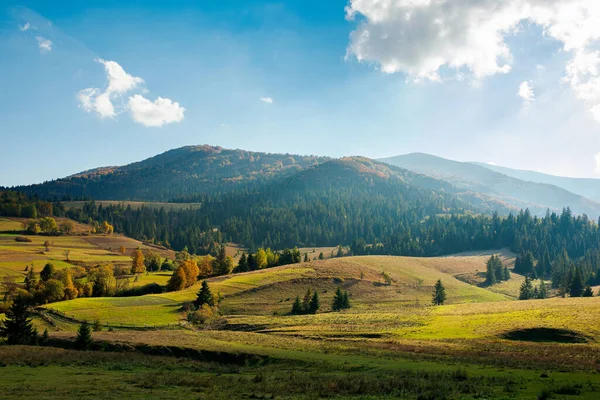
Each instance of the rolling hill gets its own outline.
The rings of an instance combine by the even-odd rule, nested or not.
[[[459,162],[421,153],[413,153],[409,154],[382,159],[380,161],[446,181],[460,188],[481,194],[523,209],[528,208],[533,214],[542,215],[549,209],[553,211],[559,211],[568,206],[575,214],[585,214],[594,218],[600,216],[600,203],[569,191],[553,184],[524,181],[480,165],[466,162]]]
[[[551,175],[534,171],[516,169],[495,165],[474,162],[472,163],[500,173],[525,181],[549,184],[557,186],[579,195],[586,197],[595,201],[600,202],[600,179],[586,178],[575,178]]]

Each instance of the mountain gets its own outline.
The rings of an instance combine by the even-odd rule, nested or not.
[[[553,184],[532,182],[519,179],[477,164],[466,162],[459,162],[423,153],[413,153],[409,154],[382,159],[381,161],[439,179],[447,181],[458,187],[513,205],[519,208],[529,208],[532,213],[542,216],[548,208],[552,211],[559,211],[563,208],[569,206],[574,213],[587,215],[594,218],[600,216],[600,203],[569,191]]]
[[[472,163],[521,180],[540,183],[544,183],[558,186],[569,191],[596,201],[600,202],[600,179],[586,178],[575,178],[558,176],[527,170],[514,169],[506,167],[474,162]]]
[[[131,200],[164,201],[206,194],[216,195],[237,189],[257,187],[273,178],[291,175],[300,170],[329,160],[324,157],[275,154],[226,149],[205,145],[199,146],[188,146],[172,150],[142,161],[123,166],[97,168],[72,175],[68,177],[35,185],[18,187],[14,190],[48,199],[79,198],[88,198],[106,200]]]
[[[351,243],[360,239],[399,254],[441,254],[449,246],[469,250],[488,239],[482,238],[465,244],[465,238],[472,237],[470,228],[461,229],[465,223],[472,227],[479,216],[472,218],[473,211],[491,214],[495,209],[504,214],[514,210],[512,206],[454,186],[450,183],[363,157],[348,157],[324,161],[300,170],[293,174],[274,177],[261,185],[204,197],[201,209],[184,209],[168,212],[163,209],[134,209],[119,205],[100,207],[90,203],[83,209],[69,209],[66,215],[77,220],[111,221],[117,231],[136,238],[151,239],[176,249],[187,247],[190,251],[200,254],[215,251],[215,243],[230,242],[239,243],[251,249],[259,247],[279,249],[298,247],[334,246]],[[452,235],[448,235],[446,244],[439,242],[437,227],[444,225],[446,220],[452,227]],[[431,225],[432,235],[423,233],[423,224]],[[421,244],[415,238],[422,233],[425,241]],[[461,217],[473,219],[464,222]]]

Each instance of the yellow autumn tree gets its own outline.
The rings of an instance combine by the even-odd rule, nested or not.
[[[144,257],[142,252],[139,248],[134,251],[134,252],[132,256],[132,264],[131,273],[134,274],[141,274],[145,272],[146,268],[144,262]]]
[[[184,270],[182,266],[179,266],[174,272],[167,284],[167,289],[170,291],[176,291],[184,289],[186,284],[186,275]]]
[[[256,254],[255,255],[255,261],[258,268],[259,269],[265,268],[267,265],[267,256],[265,251],[263,248],[259,248]]]
[[[198,264],[199,272],[199,277],[201,278],[205,278],[210,277],[213,273],[213,268],[212,266],[214,258],[210,255],[205,255],[207,256],[200,257]]]
[[[183,261],[180,265],[184,272],[185,273],[186,281],[185,287],[189,287],[196,283],[200,272],[199,268],[195,260],[191,259]]]
[[[65,268],[63,274],[62,280],[64,285],[64,294],[65,300],[70,300],[75,299],[78,295],[79,291],[75,286],[73,282],[71,273],[70,268]]]

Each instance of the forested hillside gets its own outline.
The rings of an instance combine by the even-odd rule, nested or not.
[[[77,199],[168,201],[182,198],[190,202],[193,197],[206,193],[213,195],[243,188],[255,188],[275,177],[290,175],[302,169],[328,160],[322,157],[263,153],[224,149],[220,147],[206,146],[189,146],[169,151],[143,161],[119,167],[105,167],[83,172],[61,179],[34,185],[18,187],[14,189],[30,195],[35,195],[45,199],[56,200]]]

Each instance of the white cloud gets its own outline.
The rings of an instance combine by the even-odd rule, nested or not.
[[[518,96],[522,98],[524,102],[529,103],[534,101],[535,97],[533,89],[531,85],[528,81],[523,81],[519,87],[518,94]]]
[[[511,72],[512,54],[505,40],[507,36],[517,33],[519,23],[533,23],[542,27],[545,35],[562,43],[564,51],[572,53],[572,60],[567,66],[565,79],[571,86],[578,97],[589,103],[592,109],[600,104],[600,54],[591,48],[600,38],[600,1],[596,0],[354,0],[350,0],[345,12],[348,20],[358,20],[356,28],[351,34],[346,56],[354,56],[357,60],[375,63],[385,73],[405,72],[412,80],[441,80],[440,71],[445,67],[459,71],[470,70],[476,78]]]
[[[270,97],[261,97],[260,99],[261,101],[269,104],[273,104],[274,102],[274,100]]]
[[[497,163],[492,161],[489,161],[485,163],[492,166],[496,166],[498,165]]]
[[[127,107],[133,120],[147,127],[160,127],[166,124],[174,122],[180,122],[184,117],[185,108],[181,107],[178,102],[174,102],[170,99],[159,97],[153,102],[138,94],[130,97],[128,102]]]
[[[96,61],[104,66],[109,84],[106,90],[107,93],[112,94],[114,93],[119,94],[123,94],[135,88],[144,82],[143,78],[135,77],[129,74],[115,61],[106,61],[102,59],[96,59]]]
[[[113,101],[119,99],[127,93],[139,88],[141,92],[148,93],[147,88],[138,87],[145,82],[142,78],[133,76],[127,73],[120,64],[114,61],[108,61],[101,59],[95,60],[104,66],[108,83],[104,91],[97,88],[89,88],[81,90],[77,95],[81,108],[88,112],[95,112],[102,118],[114,118],[118,113]],[[121,107],[120,111],[128,110],[130,115],[133,120],[147,127],[159,127],[172,122],[180,122],[184,117],[185,109],[176,102],[165,98],[159,97],[153,102],[138,94],[130,96],[126,106]]]
[[[19,29],[23,32],[28,31],[26,30],[32,29],[32,27],[30,23],[28,22],[26,22],[23,26],[19,26]]]
[[[38,46],[40,50],[41,53],[46,53],[51,51],[52,49],[52,45],[53,45],[52,41],[41,36],[37,36],[36,39],[38,42]]]
[[[596,173],[600,174],[600,152],[598,153],[596,153],[594,157],[595,163],[595,169]]]

